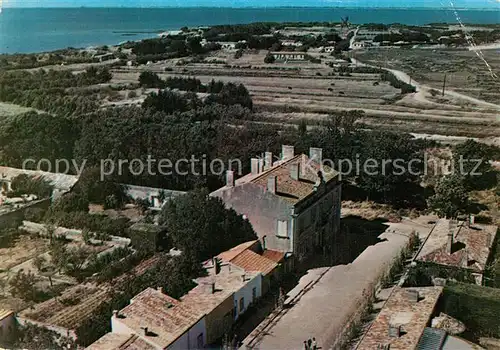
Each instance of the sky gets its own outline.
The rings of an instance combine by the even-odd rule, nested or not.
[[[419,7],[440,8],[447,7],[451,7],[451,1],[456,8],[487,8],[500,10],[500,0],[389,0],[282,0],[275,0],[271,2],[268,0],[3,0],[3,7],[80,7],[84,6],[89,7],[169,7],[198,6],[231,7],[264,7],[269,6],[272,2],[272,6],[322,6],[355,7]]]

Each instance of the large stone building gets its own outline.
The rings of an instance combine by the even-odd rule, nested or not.
[[[313,252],[333,253],[335,258],[339,253],[340,239],[339,233],[341,200],[341,185],[337,171],[323,165],[322,148],[311,148],[309,156],[294,154],[294,147],[283,145],[280,159],[274,163],[272,152],[266,152],[263,160],[255,157],[251,161],[251,173],[235,181],[233,172],[228,170],[226,186],[210,194],[222,199],[226,205],[244,216],[250,221],[264,248],[285,252],[289,256],[294,255],[300,259],[311,256]]]

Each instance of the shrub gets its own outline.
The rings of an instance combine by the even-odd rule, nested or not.
[[[265,56],[264,61],[266,63],[271,64],[275,62],[275,57],[271,54],[269,53]]]
[[[11,191],[7,193],[8,197],[15,197],[23,195],[35,195],[39,198],[46,198],[50,196],[52,192],[53,186],[42,177],[37,178],[33,176],[30,176],[25,174],[21,174],[12,179],[11,186]]]
[[[137,97],[137,93],[133,90],[129,92],[127,96],[129,97],[127,98],[135,98]]]

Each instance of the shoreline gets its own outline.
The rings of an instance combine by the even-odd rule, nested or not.
[[[103,46],[114,47],[118,47],[128,42],[139,42],[143,40],[158,38],[161,33],[172,31],[178,31],[181,27],[177,26],[167,27],[161,29],[141,30],[110,30],[108,33],[119,36],[113,40],[99,43],[63,46],[46,50],[32,51],[9,51],[3,52],[0,46],[0,56],[7,55],[28,55],[45,54],[72,49],[79,50],[86,50]],[[241,9],[243,10],[248,9],[263,10],[263,8],[255,7],[222,7],[218,8],[210,7],[148,7],[144,8],[122,7],[118,8],[108,7],[59,8],[33,8],[6,8],[9,10],[94,10],[127,10],[136,9],[140,10],[157,9],[175,9],[179,10],[186,9],[227,9],[236,10]],[[202,24],[184,25],[189,28],[204,27],[211,27],[221,25],[245,25],[253,23],[296,23],[316,25],[320,23],[341,23],[334,21],[325,21],[317,20],[303,21],[299,20],[295,21],[284,21],[255,21],[235,23],[203,25]],[[269,10],[276,9],[288,9],[299,8],[316,10],[321,8],[328,9],[336,9],[340,10],[344,9],[387,10],[412,11],[419,10],[430,11],[430,8],[384,8],[368,7],[360,8],[338,7],[270,7]],[[371,23],[366,22],[360,23],[353,21],[351,25],[363,26],[374,24],[382,24],[388,26],[400,25],[410,27],[422,27],[455,26],[456,22],[433,22],[420,25],[416,25],[401,23],[379,23],[375,22]],[[479,28],[489,28],[500,27],[500,23],[486,22],[480,23],[463,24],[466,26],[471,26]],[[496,49],[500,48],[500,43],[488,43],[490,44],[479,45],[476,50],[483,49]],[[465,9],[468,11],[484,11],[477,9]],[[465,47],[466,50],[475,50],[475,48]],[[486,12],[491,12],[491,9],[485,9]]]

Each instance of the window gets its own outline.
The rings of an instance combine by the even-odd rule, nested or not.
[[[240,309],[240,313],[242,313],[244,311],[245,307],[244,302],[244,298],[242,298],[244,297],[240,298],[239,304],[241,305],[239,305]]]
[[[200,333],[197,338],[197,349],[202,349],[204,347],[203,334],[204,333]]]
[[[256,300],[257,296],[257,290],[255,286],[252,290],[252,302],[254,302]]]
[[[286,237],[288,236],[287,221],[282,220],[278,220],[278,224],[277,233],[278,236]]]

